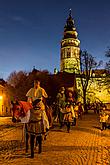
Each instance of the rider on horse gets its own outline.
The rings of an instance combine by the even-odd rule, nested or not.
[[[29,90],[26,95],[28,97],[28,101],[32,103],[33,104],[34,103],[35,105],[35,100],[40,99],[41,100],[40,103],[41,108],[42,112],[43,122],[46,130],[49,130],[49,123],[48,118],[45,111],[45,106],[43,102],[43,99],[48,98],[48,96],[45,90],[46,89],[43,89],[40,85],[40,81],[39,80],[35,80],[34,83],[34,87],[30,89]]]

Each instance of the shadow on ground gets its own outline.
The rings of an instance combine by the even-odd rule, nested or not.
[[[106,137],[110,137],[110,134],[107,134],[105,130],[104,132],[102,131],[101,130],[99,126],[93,126],[89,128],[83,127],[71,127],[71,129],[69,130],[75,131],[73,132],[78,131],[79,131],[83,132],[97,135],[102,137],[102,136]],[[51,129],[52,132],[65,132],[65,129],[61,128],[63,129],[61,129],[57,127],[58,128]]]

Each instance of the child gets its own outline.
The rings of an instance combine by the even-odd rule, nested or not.
[[[108,118],[109,118],[109,115],[104,112],[105,108],[103,108],[103,110],[101,114],[100,115],[100,119],[101,127],[101,131],[105,129],[106,130]]]
[[[73,107],[70,103],[67,103],[65,107],[64,119],[63,117],[64,124],[65,122],[67,126],[67,130],[69,133],[71,123],[73,123],[73,118],[74,120],[75,115]]]

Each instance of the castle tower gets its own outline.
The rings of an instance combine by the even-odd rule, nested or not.
[[[79,48],[80,42],[77,37],[78,33],[77,34],[76,29],[74,25],[74,21],[72,17],[71,10],[70,11],[68,19],[67,17],[66,25],[64,27],[64,35],[62,40],[61,41],[61,47],[60,64],[60,70],[61,72],[66,71],[66,72],[73,73],[73,72],[78,73],[80,68],[80,46]]]

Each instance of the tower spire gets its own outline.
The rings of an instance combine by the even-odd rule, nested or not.
[[[70,7],[69,11],[69,15],[66,21],[66,24],[64,28],[65,28],[65,31],[69,31],[67,30],[72,31],[74,29],[75,31],[74,22],[74,21],[72,17],[72,11]]]
[[[69,16],[72,17],[72,11],[70,7],[69,12]]]

